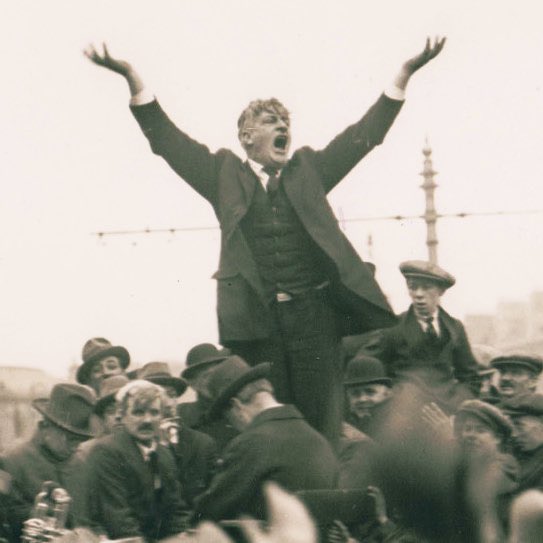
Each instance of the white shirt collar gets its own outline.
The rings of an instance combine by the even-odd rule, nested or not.
[[[259,179],[264,189],[266,189],[267,184],[269,177],[268,173],[264,172],[264,166],[257,162],[247,157],[247,162]],[[282,171],[278,168],[278,174]]]
[[[437,308],[431,316],[433,319],[432,323],[434,328],[435,329],[438,336],[440,335],[439,311],[439,310]],[[428,324],[424,318],[421,318],[415,314],[417,320],[424,332],[426,332],[427,328],[428,328]]]
[[[157,445],[156,441],[153,441],[151,445],[147,446],[142,443],[138,442],[136,442],[139,449],[142,454],[143,457],[146,462],[149,461],[150,455],[151,453],[156,451],[157,447]]]

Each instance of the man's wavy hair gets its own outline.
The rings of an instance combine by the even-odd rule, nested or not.
[[[255,118],[263,112],[265,111],[274,113],[289,122],[290,118],[290,113],[280,101],[275,98],[271,98],[266,100],[259,99],[250,102],[248,106],[242,112],[238,120],[238,137],[241,141],[241,135],[244,128],[248,123],[253,123]]]

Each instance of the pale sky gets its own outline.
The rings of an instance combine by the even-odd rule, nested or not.
[[[234,127],[239,113],[252,98],[276,96],[292,111],[293,149],[304,144],[319,148],[362,115],[392,79],[402,62],[422,49],[426,36],[447,35],[448,41],[441,55],[411,80],[405,105],[382,146],[365,158],[329,197],[335,210],[344,217],[421,214],[424,201],[420,188],[424,140],[429,137],[439,187],[436,193],[437,210],[444,213],[543,209],[543,114],[542,11],[539,1],[390,1],[243,0],[102,1],[94,2],[60,1],[36,2],[4,1],[0,42],[2,54],[2,139],[0,219],[0,365],[36,366],[62,377],[71,363],[79,363],[82,344],[90,337],[103,336],[128,348],[136,366],[152,360],[183,361],[187,350],[200,341],[217,342],[214,281],[210,278],[218,263],[219,231],[95,238],[94,231],[217,225],[211,207],[153,154],[128,109],[128,91],[122,78],[90,64],[81,53],[86,44],[108,42],[112,54],[131,60],[177,125],[213,150],[226,146],[241,154]],[[459,318],[468,313],[493,311],[500,300],[526,300],[533,290],[543,289],[543,257],[541,249],[543,214],[442,220],[438,225],[440,264],[456,276],[459,283],[443,298],[443,306]],[[409,304],[397,263],[410,258],[426,258],[425,233],[421,220],[347,223],[346,234],[363,258],[368,258],[367,236],[371,233],[378,280],[398,313]]]

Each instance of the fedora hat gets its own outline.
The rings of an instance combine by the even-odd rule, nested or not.
[[[96,396],[93,390],[89,387],[84,385],[68,383],[61,383],[54,386],[52,390],[49,398],[36,399],[32,403],[34,407],[47,419],[56,425],[74,434],[86,437],[93,437],[94,433],[91,429],[89,422],[96,403]]]
[[[82,352],[83,364],[77,369],[76,379],[79,383],[86,384],[89,382],[90,372],[94,363],[107,357],[114,356],[118,358],[123,369],[124,369],[130,364],[130,356],[125,347],[112,345],[106,338],[92,338],[87,341],[84,346]]]
[[[226,348],[219,349],[214,345],[210,343],[204,343],[195,346],[188,352],[186,362],[186,367],[181,374],[181,378],[189,380],[200,370],[222,361],[232,354],[230,350]]]
[[[385,368],[379,359],[370,356],[359,354],[349,361],[344,378],[344,385],[347,386],[369,384],[384,384],[391,387],[392,380],[386,374]]]
[[[149,362],[137,371],[137,379],[147,380],[163,387],[168,386],[174,387],[178,396],[181,396],[186,390],[188,385],[184,379],[172,376],[168,364],[164,362]]]
[[[108,405],[114,401],[116,392],[130,381],[126,375],[114,375],[104,380],[100,383],[100,387],[98,399],[95,406],[95,413],[100,416],[101,416]]]
[[[210,420],[218,417],[225,406],[240,390],[248,384],[261,378],[265,378],[269,375],[271,367],[271,363],[261,363],[254,367],[249,366],[249,364],[239,356],[234,355],[227,358],[213,369],[208,380],[208,389],[213,400],[208,412],[208,417]]]

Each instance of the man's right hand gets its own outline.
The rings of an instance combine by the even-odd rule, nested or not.
[[[144,87],[143,83],[139,75],[134,69],[131,64],[124,60],[115,58],[110,55],[106,44],[104,42],[102,45],[103,52],[99,53],[92,43],[84,50],[84,55],[92,61],[95,65],[101,66],[121,75],[126,79],[132,96],[138,94]]]

